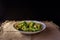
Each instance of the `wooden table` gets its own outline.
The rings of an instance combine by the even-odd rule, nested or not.
[[[44,23],[47,25],[47,28],[43,31],[39,33],[32,35],[28,35],[22,34],[17,30],[13,28],[13,23],[14,25],[15,21],[5,21],[1,26],[2,28],[0,32],[0,40],[60,40],[60,33],[58,29],[58,26],[52,22],[45,21]]]

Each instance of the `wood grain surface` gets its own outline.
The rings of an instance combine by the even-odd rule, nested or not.
[[[13,24],[17,21],[4,21],[6,22],[2,23],[1,28],[2,26],[2,30],[0,32],[0,40],[60,40],[60,33],[58,29],[58,26],[52,22],[44,21],[44,22],[47,26],[47,28],[43,31],[39,33],[32,35],[28,35],[22,34],[17,30],[13,28]]]

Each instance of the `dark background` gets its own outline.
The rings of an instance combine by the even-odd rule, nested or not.
[[[37,6],[38,7],[34,7],[37,5],[39,5],[41,4],[37,4],[34,6],[34,4],[33,4],[29,2],[23,2],[17,1],[13,1],[9,0],[11,1],[0,1],[0,22],[7,20],[36,20],[40,21],[44,20],[45,22],[45,20],[52,21],[58,25],[60,26],[59,22],[60,24],[60,14],[59,16],[60,12],[59,13],[60,9],[60,8],[41,8]]]

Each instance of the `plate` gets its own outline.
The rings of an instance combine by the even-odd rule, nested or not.
[[[46,28],[46,24],[44,24],[43,22],[40,21],[35,21],[35,20],[23,20],[27,22],[34,22],[34,23],[38,23],[42,25],[42,29],[38,31],[35,32],[25,32],[25,31],[20,31],[19,29],[18,31],[20,31],[21,33],[23,33],[23,34],[35,34],[40,32],[46,29],[45,28]],[[15,22],[17,23],[22,21]],[[17,30],[17,29],[16,30]]]

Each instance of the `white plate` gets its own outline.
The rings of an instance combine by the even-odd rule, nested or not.
[[[32,22],[30,21],[41,24],[42,26],[42,30],[34,32],[26,32],[18,30],[22,33],[25,34],[34,34],[38,33],[42,31],[46,28],[46,26],[43,22],[39,21],[31,20],[23,20],[27,22]]]

